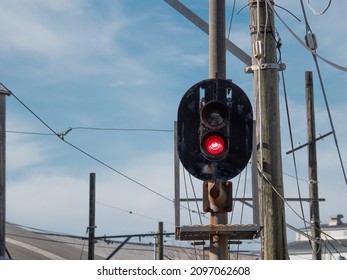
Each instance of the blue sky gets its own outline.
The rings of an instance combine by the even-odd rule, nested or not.
[[[0,55],[0,81],[56,132],[65,132],[68,128],[85,127],[131,129],[153,129],[172,130],[180,100],[188,88],[208,76],[208,36],[201,31],[162,0],[119,0],[115,1],[67,0],[58,1],[50,0],[2,0],[0,6],[0,30],[1,34]],[[7,221],[54,231],[83,235],[88,224],[89,173],[95,172],[97,185],[97,235],[148,233],[156,230],[158,221],[164,221],[164,227],[169,233],[174,231],[174,205],[162,196],[173,199],[173,132],[71,130],[65,139],[113,168],[161,195],[156,194],[111,170],[74,149],[55,136],[26,134],[13,132],[29,132],[52,133],[13,97],[7,97],[7,131],[7,157]],[[285,75],[295,145],[306,142],[304,71],[314,71],[316,102],[316,126],[317,134],[331,131],[311,54],[300,45],[277,18],[276,25],[283,42],[282,58],[287,67]],[[321,204],[321,222],[328,222],[329,215],[338,213],[347,214],[345,198],[347,191],[333,139],[329,137],[318,143],[318,171],[320,195],[328,201]],[[334,3],[323,16],[315,16],[304,2],[311,27],[318,39],[318,54],[341,65],[347,66],[346,43],[344,36],[346,2]],[[343,158],[346,165],[347,152],[345,141],[347,134],[344,115],[347,102],[346,94],[346,73],[319,61]],[[298,197],[292,158],[284,153],[290,149],[290,145],[282,85],[280,89],[284,183],[286,196]],[[249,11],[246,1],[238,1],[229,39],[250,54]],[[243,88],[253,103],[252,75],[244,73],[244,64],[228,52],[227,57],[227,77]],[[305,33],[300,1],[277,0],[276,4],[287,9],[300,18],[301,23],[284,10],[276,8],[280,15],[303,40]],[[302,196],[307,198],[307,150],[296,153]],[[208,22],[208,1],[184,0],[185,4]],[[301,228],[304,224],[287,206],[286,211],[288,223]],[[229,26],[233,1],[227,1],[226,21]],[[318,11],[324,8],[324,2],[314,3]],[[197,192],[201,192],[201,182],[194,180]],[[188,214],[182,211],[183,221],[189,224]],[[240,204],[235,211],[235,222],[240,219],[237,215],[240,210]],[[300,211],[299,203],[292,203],[291,207]],[[293,240],[295,234],[288,229],[289,240]],[[303,204],[308,218],[308,205]],[[237,185],[237,177],[232,181]]]

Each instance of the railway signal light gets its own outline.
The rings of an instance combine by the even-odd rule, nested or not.
[[[181,101],[178,109],[177,128],[177,148],[179,157],[183,165],[190,174],[203,181],[227,181],[238,175],[244,168],[248,162],[251,155],[252,147],[252,138],[253,116],[251,104],[246,94],[236,85],[229,80],[215,79],[206,79],[194,85],[186,92]]]
[[[224,158],[227,154],[229,145],[228,140],[229,127],[228,126],[230,117],[228,108],[222,103],[218,101],[212,101],[205,105],[202,104],[202,108],[200,110],[201,117],[200,132],[200,140],[201,150],[208,159],[216,160]]]

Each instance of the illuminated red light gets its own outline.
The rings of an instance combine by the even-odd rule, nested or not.
[[[223,152],[225,148],[225,143],[221,136],[213,135],[207,138],[205,142],[205,148],[208,153],[212,155],[217,155]]]

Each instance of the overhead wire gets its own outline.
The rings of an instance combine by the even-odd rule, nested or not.
[[[297,20],[300,22],[302,21],[297,17],[297,16],[287,9],[281,6],[274,4],[272,5],[279,8],[280,8],[288,13],[292,16]],[[251,5],[250,4],[249,2],[248,4],[244,5],[237,13],[238,16],[242,10]]]
[[[192,213],[190,206],[189,200],[188,189],[186,177],[186,173],[184,169],[183,171],[184,187],[186,196],[187,210],[188,208],[189,218],[190,224],[192,225],[193,221],[192,223],[192,218],[191,211]]]
[[[69,132],[73,129],[80,129],[103,130],[118,130],[125,131],[123,130],[132,131],[143,131],[166,132],[172,132],[172,130],[152,129],[129,129],[107,128],[83,127],[78,127],[70,128],[62,133],[58,133],[41,118],[22,101],[12,92],[5,86],[1,83],[0,83],[10,94],[12,96],[33,115],[52,132],[51,134],[45,133],[22,132],[16,131],[7,131],[14,133],[34,134],[43,135],[54,135],[73,148],[108,168],[129,180],[155,194],[171,202],[174,201],[148,187],[119,171],[102,161],[83,150],[71,143],[67,141],[64,137]],[[109,207],[115,208],[115,207],[98,202],[97,203]],[[128,213],[133,214],[135,212],[129,211]],[[83,247],[82,249],[81,257],[82,259]],[[147,216],[146,216],[148,218],[152,218]],[[144,215],[141,216],[145,217]]]
[[[104,203],[96,201],[95,203],[100,205],[106,207],[116,210],[133,215],[138,216],[144,218],[150,219],[158,221],[162,221],[164,220],[160,219],[145,215],[141,214],[138,213],[131,210],[128,210],[117,207]],[[167,223],[172,224],[172,223],[168,221],[164,221]]]
[[[4,131],[7,133],[20,134],[32,135],[49,136],[56,136],[56,134],[52,133],[35,132],[23,131],[9,130]]]
[[[318,64],[318,61],[316,56],[313,56],[317,71],[321,87],[323,94],[324,99],[328,115],[330,124],[333,134],[333,136],[338,155],[345,182],[345,183],[347,187],[347,177],[343,161],[336,133],[335,126],[333,121],[331,112],[326,92],[321,73],[320,68]]]
[[[88,237],[84,236],[79,236],[55,233],[56,234],[52,234],[51,231],[40,229],[30,227],[12,223],[9,223],[17,226],[23,228],[34,229],[37,231],[32,231],[33,233],[49,237],[50,238],[43,238],[30,236],[19,234],[15,234],[9,233],[8,235],[10,236],[22,238],[30,240],[44,241],[45,242],[63,244],[68,245],[81,246],[81,243],[77,242],[65,241],[65,239],[62,240],[58,239],[51,239],[52,236],[60,238],[66,238],[79,239],[83,241],[82,243],[85,248],[84,242],[85,243],[87,239],[88,241]],[[104,242],[109,246],[100,245],[100,241],[94,246],[97,248],[104,249],[108,249],[110,248],[109,244],[118,243],[118,241],[111,241],[105,240],[109,236],[105,236]],[[153,251],[148,249],[130,248],[122,248],[122,250],[133,251]],[[165,250],[176,250],[180,247],[167,246]],[[146,243],[132,243],[137,245],[138,244],[143,246],[147,246]],[[80,259],[82,259],[83,251],[80,256]],[[7,253],[10,259],[11,259],[8,251]],[[167,233],[164,235],[172,235]]]
[[[241,177],[242,173],[241,172],[238,176],[238,179],[235,192],[235,197],[238,197],[238,194],[240,185]],[[229,224],[232,224],[233,222],[234,215],[234,211],[232,211],[230,216],[230,220]],[[233,200],[232,210],[233,209],[235,209],[235,206],[237,201],[235,200]]]
[[[316,68],[317,73],[318,75],[319,81],[323,95],[324,100],[328,116],[329,121],[333,134],[333,136],[338,155],[339,160],[342,171],[346,186],[347,186],[347,177],[339,145],[333,120],[327,96],[326,91],[321,72],[320,67],[318,62],[316,49],[312,49],[311,51],[312,55]],[[300,0],[303,14],[304,14],[306,30],[306,36],[311,33],[312,33],[312,30],[309,23],[307,18],[305,9],[303,4],[303,0]]]
[[[233,22],[235,11],[236,2],[238,1],[234,0],[233,1],[232,11],[231,13],[229,26],[227,39],[229,40],[230,38],[231,30]]]
[[[32,110],[12,92],[6,87],[1,83],[0,83],[10,94],[12,96],[25,108],[33,115],[46,127],[51,131],[53,136],[54,135],[56,136],[60,139],[66,144],[88,157],[116,173],[132,182],[141,187],[172,203],[174,199],[171,199],[160,193],[152,189],[140,182],[136,180],[122,172],[121,172],[110,165],[99,159],[82,149],[73,144],[65,139],[66,134],[72,130],[68,129],[66,133],[58,133]],[[192,211],[182,205],[180,206],[184,209],[188,209],[189,212],[196,213],[196,211]],[[164,131],[162,130],[155,130],[158,131]],[[165,132],[170,132],[166,130],[165,130]],[[147,131],[149,131],[148,128]]]
[[[202,220],[200,208],[198,202],[196,193],[194,185],[192,178],[192,176],[193,175],[189,174],[189,177],[192,190],[195,200],[197,210],[199,217],[200,224],[202,225]]]
[[[188,189],[186,177],[186,173],[184,169],[183,170],[184,186],[186,197],[187,206],[189,214],[189,218],[190,224],[191,226],[193,222],[192,223],[192,218],[190,206],[189,200]],[[193,245],[194,251],[195,259],[197,259],[197,249],[195,245],[195,244]]]
[[[330,245],[339,256],[339,257],[343,257],[341,254],[331,241],[331,239],[330,241],[327,237],[326,240],[329,245]],[[330,252],[331,255],[335,258],[333,254],[333,253]],[[327,248],[329,247],[327,246],[326,246]]]
[[[243,199],[245,199],[246,190],[247,182],[247,176],[248,166],[246,166],[245,174],[244,178],[243,193]],[[245,205],[246,204],[242,203],[240,216],[240,220],[239,224],[243,224],[244,210]],[[236,259],[240,258],[239,257],[240,249],[240,242],[237,245],[237,255]],[[237,240],[239,241],[241,240]]]
[[[289,108],[287,92],[285,80],[285,77],[283,71],[281,71],[283,89],[284,93],[286,110],[287,118],[289,133],[290,137],[291,149],[294,150],[294,145],[292,128],[291,124]],[[298,172],[296,158],[295,153],[293,150],[292,156],[294,168],[296,183],[299,200],[301,212],[304,221],[305,219],[306,221],[305,214],[303,207],[302,198],[300,187]],[[307,233],[308,233],[308,228],[306,224],[307,223],[304,223],[304,227]]]
[[[320,16],[326,13],[328,9],[329,9],[332,2],[332,0],[329,0],[327,5],[326,6],[321,12],[317,12],[315,8],[311,5],[310,0],[307,0],[307,4],[309,8],[310,8],[314,15],[319,16]]]
[[[166,132],[171,133],[174,131],[171,129],[162,129],[144,128],[110,128],[92,127],[79,126],[75,127],[71,127],[66,131],[71,130],[86,130],[105,131],[119,131],[138,132]]]
[[[173,202],[173,200],[158,192],[150,188],[120,171],[99,159],[87,152],[68,141],[62,135],[58,133],[46,122],[41,118],[31,109],[12,92],[6,87],[1,83],[0,84],[25,108],[36,118],[49,130],[66,144],[88,157],[97,162],[116,173],[132,182],[141,187],[159,196],[168,201]]]
[[[57,136],[64,137],[73,130],[84,130],[105,131],[114,131],[135,132],[166,132],[171,133],[174,131],[170,129],[162,129],[142,128],[112,128],[92,127],[84,127],[80,126],[78,127],[70,127],[67,129],[57,134],[53,133],[36,132],[24,131],[10,130],[6,130],[6,133],[22,134],[35,135],[53,136]]]
[[[258,101],[258,108],[259,108],[257,117],[260,125],[258,126],[259,130],[259,140],[258,159],[260,166],[260,171],[262,175],[264,173],[264,158],[263,154],[264,150],[263,135],[263,125],[262,94],[263,94],[261,86],[261,77],[262,73],[261,68],[262,56],[261,52],[259,57],[255,57],[257,60],[257,77],[256,75],[258,86],[258,91],[257,95]],[[261,219],[261,223],[265,224],[264,223],[265,219],[265,199],[264,201],[265,193],[265,186],[263,176],[262,176],[260,182],[261,200],[261,208],[262,210],[259,216]],[[257,30],[256,41],[260,40],[259,39],[260,29],[260,2],[261,1],[257,0]],[[264,251],[264,236],[262,233],[260,237],[261,239],[261,255]],[[266,32],[266,27],[264,27],[264,32]]]
[[[333,131],[335,131],[333,125],[329,107],[327,101],[323,83],[322,80],[319,67],[318,65],[317,56],[315,50],[310,50],[313,55],[319,75],[324,97],[325,97],[326,105],[328,109],[329,119],[332,126]],[[310,225],[311,225],[311,223],[306,221],[305,218],[300,216],[285,200],[277,191],[274,186],[272,186],[271,182],[266,178],[265,178],[269,184],[271,184],[271,185],[273,189],[281,198],[286,204],[299,218],[303,220],[305,224]],[[336,134],[334,134],[335,136],[335,143],[337,147],[340,161],[344,175],[346,183],[347,183],[345,174],[341,155],[339,151],[338,145],[337,143]],[[304,11],[306,27],[306,31],[307,33],[311,33],[312,32],[310,26],[308,25],[307,18],[305,13]],[[259,173],[263,176],[265,176],[266,175],[262,173],[259,166],[258,169]],[[277,13],[274,8],[270,6],[274,13],[279,17]],[[347,247],[347,246],[337,240],[336,241],[341,245]],[[285,25],[288,29],[290,29],[282,19],[280,19]],[[270,5],[270,1],[266,0],[269,5]],[[290,30],[295,36],[297,36],[295,33]],[[332,236],[328,236],[334,240],[335,240]],[[317,229],[320,230],[322,233],[322,229]],[[318,240],[312,240],[315,242]],[[306,45],[305,43],[305,47],[308,48]]]
[[[228,34],[227,38],[229,39],[230,38],[233,21],[235,13],[236,2],[238,1],[234,0],[233,0],[232,9],[230,19]],[[241,177],[243,172],[239,174],[238,179],[237,187],[236,188],[235,197],[237,197],[238,192],[240,184]],[[230,222],[228,223],[232,224],[234,213],[234,211],[232,211],[230,217]],[[240,220],[242,221],[244,203],[242,203],[242,207]],[[235,209],[236,201],[236,199],[233,203],[232,209]],[[246,166],[245,184],[246,184],[247,172],[247,168]],[[246,188],[246,186],[243,187]]]
[[[347,72],[347,67],[343,66],[342,66],[327,59],[321,56],[316,52],[308,47],[304,41],[296,34],[282,18],[278,13],[273,7],[270,8],[273,10],[277,17],[282,23],[286,28],[292,35],[303,47],[314,55],[321,60],[333,67],[337,69],[342,71]],[[265,0],[268,2],[271,0]]]
[[[286,201],[284,197],[280,194],[272,183],[266,176],[266,175],[261,173],[260,170],[259,165],[258,168],[258,173],[265,178],[263,179],[266,180],[276,194],[288,207],[294,214],[302,220],[308,225],[310,225],[312,224],[308,221],[304,220],[302,216]],[[336,239],[326,232],[321,229],[317,228],[315,229],[317,229],[326,236],[333,240],[342,246],[347,248],[347,244],[345,244],[339,240],[337,239]],[[312,238],[310,235],[307,235],[307,237]]]
[[[294,150],[294,143],[293,136],[292,126],[291,121],[289,108],[289,104],[287,91],[286,82],[284,71],[280,71],[282,80],[281,78],[283,88],[285,103],[286,113],[288,126],[291,149]],[[292,156],[292,157],[294,168],[296,183],[296,184],[299,200],[301,212],[303,219],[306,220],[305,218],[305,214],[302,201],[302,197],[300,187],[298,172],[296,159],[295,152],[293,151]],[[273,33],[274,39],[275,37],[277,49],[280,54],[279,63],[282,63],[282,54],[281,49],[282,43],[277,42],[282,40],[280,38],[276,41],[276,37]],[[306,224],[304,222],[304,228],[308,231]],[[278,32],[276,36],[279,36]]]
[[[294,156],[295,174],[296,174],[295,177],[297,183],[299,194],[300,197],[300,187],[298,182],[297,167],[295,156]],[[302,218],[289,204],[289,206],[300,218],[304,220],[305,225],[306,225],[304,214]],[[259,32],[259,21],[258,23],[257,38],[258,40],[260,36],[258,30]],[[264,175],[261,167],[258,169],[259,173]],[[267,4],[270,5],[270,6],[272,10],[273,8],[270,4],[270,2],[271,1],[267,1]],[[301,205],[301,212],[304,213],[302,205],[302,202]],[[291,144],[293,148],[292,134],[291,137]],[[289,127],[291,127],[290,120],[288,117],[289,125]],[[270,183],[270,182],[268,179],[267,181]],[[305,226],[305,227],[307,231],[307,227]],[[283,75],[283,80],[284,80],[284,76]],[[259,105],[260,107],[261,109],[261,105]],[[260,116],[261,118],[261,113]],[[272,187],[274,188],[273,185]],[[288,204],[287,201],[286,203]],[[283,70],[282,73],[283,74]],[[259,8],[259,5],[258,6]],[[258,17],[259,19],[259,16]],[[281,62],[281,59],[280,60]],[[284,86],[285,88],[285,85]],[[287,97],[286,98],[287,100]],[[260,134],[261,136],[261,133]],[[279,196],[279,193],[278,194]],[[283,199],[284,201],[284,198]]]
[[[85,244],[87,240],[87,236],[89,229],[89,228],[88,226],[86,230],[85,237],[83,239],[81,251],[80,258],[81,261],[83,256]]]

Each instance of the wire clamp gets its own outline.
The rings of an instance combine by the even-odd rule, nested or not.
[[[255,71],[260,70],[258,69],[262,70],[275,69],[279,71],[283,71],[286,69],[286,65],[283,63],[278,64],[276,63],[262,63],[259,65],[254,65],[245,67],[245,72],[248,73],[252,73]]]

